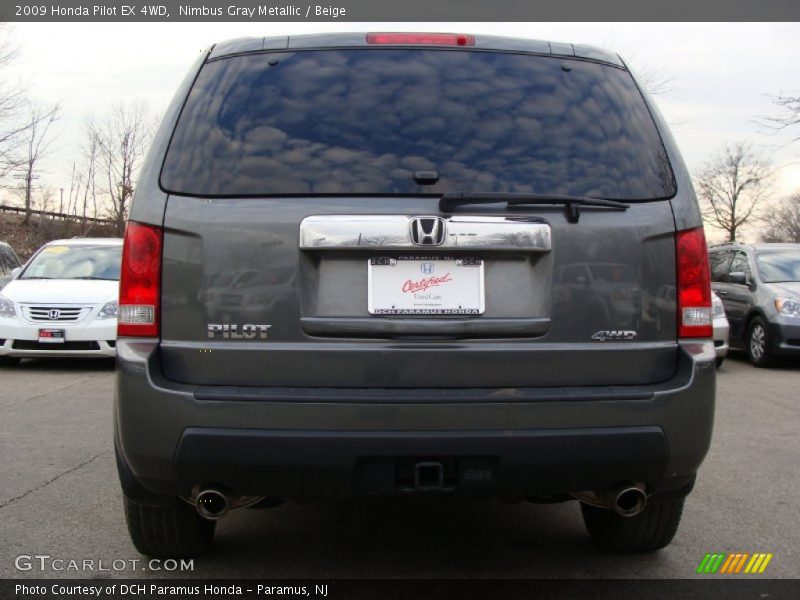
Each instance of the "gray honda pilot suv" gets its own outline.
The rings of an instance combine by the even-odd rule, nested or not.
[[[137,549],[151,556],[194,556],[210,546],[216,522],[232,509],[295,500],[398,494],[449,494],[542,502],[579,501],[590,537],[603,549],[621,552],[654,551],[670,543],[711,439],[716,379],[708,261],[700,214],[687,170],[664,121],[619,56],[586,46],[471,35],[372,33],[241,39],[216,45],[197,61],[169,107],[141,174],[125,238],[121,276],[115,414],[115,446],[129,532]]]

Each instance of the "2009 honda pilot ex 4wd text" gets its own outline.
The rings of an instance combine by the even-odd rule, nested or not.
[[[544,502],[579,499],[589,534],[600,547],[616,551],[652,551],[670,543],[711,438],[715,388],[708,261],[700,214],[686,169],[662,118],[619,56],[577,45],[467,35],[382,33],[246,39],[216,45],[197,62],[168,110],[142,171],[125,238],[121,279],[114,435],[129,531],[138,550],[153,556],[195,555],[210,545],[216,521],[232,509],[295,500],[386,494],[451,494]]]

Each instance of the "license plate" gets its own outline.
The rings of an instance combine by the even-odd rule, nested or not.
[[[39,333],[38,335],[40,343],[64,343],[65,340],[64,335],[64,330],[58,329],[39,329]]]
[[[482,259],[443,257],[431,257],[372,258],[368,262],[368,310],[370,314],[395,315],[483,315],[485,309],[484,278],[484,265]]]

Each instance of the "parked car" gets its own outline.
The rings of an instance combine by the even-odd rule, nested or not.
[[[14,273],[21,265],[20,260],[10,245],[4,242],[0,241],[0,291],[10,281]]]
[[[729,350],[729,323],[726,317],[723,303],[717,294],[712,292],[713,331],[716,360],[717,369],[721,366]]]
[[[654,551],[670,543],[711,438],[715,388],[711,300],[706,242],[690,176],[658,111],[618,55],[585,46],[469,35],[376,33],[242,39],[215,45],[198,60],[168,109],[142,169],[124,241],[115,396],[115,445],[128,529],[136,549],[151,556],[194,556],[211,545],[216,521],[233,509],[285,499],[303,500],[383,494],[451,494],[544,502],[579,499],[589,535],[603,549],[626,552]],[[671,285],[676,293],[660,302],[652,300]]]
[[[22,270],[0,293],[0,361],[9,364],[18,363],[21,358],[78,356],[83,357],[113,357],[116,352],[116,328],[118,285],[122,245],[122,239],[84,239],[55,240],[40,248]]]
[[[800,244],[779,244],[771,243],[749,244],[730,243],[712,247],[709,252],[712,276],[712,287],[722,300],[730,326],[730,341],[732,346],[746,349],[749,360],[757,367],[769,367],[778,357],[800,357]]]

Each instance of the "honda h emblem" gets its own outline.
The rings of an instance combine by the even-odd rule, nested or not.
[[[56,309],[50,309],[48,313],[48,315],[49,319],[54,320],[58,319],[60,316],[60,310]]]
[[[421,263],[420,267],[423,274],[432,274],[434,271],[434,265],[433,263],[423,262],[425,263]]]
[[[415,217],[411,219],[411,237],[412,241],[415,245],[426,246],[436,246],[440,245],[444,242],[446,225],[445,220],[439,217]]]

